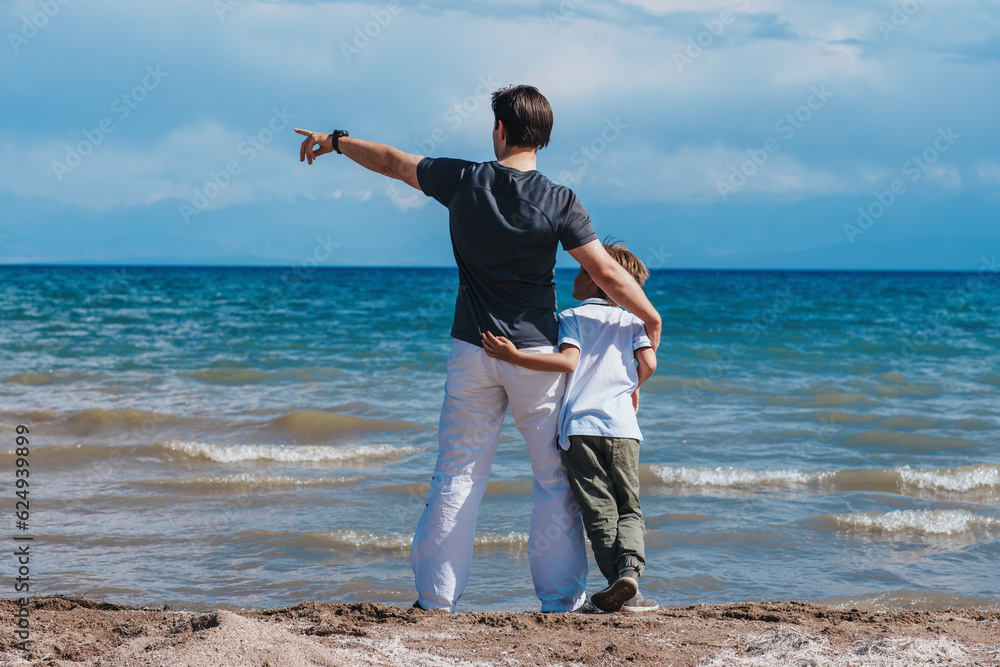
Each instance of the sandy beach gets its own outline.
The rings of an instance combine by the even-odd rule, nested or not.
[[[244,666],[261,667],[337,666],[552,665],[721,666],[846,665],[1000,665],[1000,610],[892,611],[838,610],[794,601],[703,605],[667,609],[641,616],[626,614],[458,613],[428,612],[369,603],[333,604],[310,602],[269,610],[197,612],[128,607],[85,599],[52,597],[31,599],[29,651],[19,650],[12,630],[3,634],[1,665],[183,666],[196,667]],[[19,608],[16,600],[0,601],[6,619]]]

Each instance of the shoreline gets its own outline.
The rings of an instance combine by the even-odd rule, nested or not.
[[[0,665],[42,664],[60,666],[186,665],[191,667],[353,665],[482,665],[667,665],[696,667],[714,665],[1000,665],[1000,609],[956,609],[941,611],[871,611],[835,609],[798,601],[693,605],[644,614],[544,614],[540,612],[446,612],[413,610],[367,602],[344,604],[307,602],[279,608],[250,611],[175,611],[168,608],[140,608],[81,598],[56,596],[29,598],[30,639],[27,652],[15,648],[17,598],[0,598],[0,610],[8,621],[0,649]]]

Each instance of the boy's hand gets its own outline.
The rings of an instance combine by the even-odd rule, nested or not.
[[[639,388],[636,388],[634,392],[631,395],[633,407],[637,415],[638,412],[639,392]]]
[[[516,348],[512,342],[504,337],[499,337],[495,336],[490,332],[482,333],[482,340],[484,349],[488,356],[510,362],[515,356],[516,352]]]

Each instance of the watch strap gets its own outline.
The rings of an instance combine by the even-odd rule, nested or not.
[[[332,134],[332,142],[333,150],[339,154],[342,154],[342,152],[339,148],[339,138],[349,136],[349,132],[342,130],[335,130]]]

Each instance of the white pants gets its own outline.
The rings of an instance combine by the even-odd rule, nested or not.
[[[518,427],[526,443],[534,475],[534,503],[529,532],[528,557],[535,590],[544,611],[568,612],[583,602],[588,571],[584,534],[579,511],[555,440],[565,382],[565,374],[529,370],[491,358],[479,347],[453,338],[439,429],[439,455],[431,482],[428,500],[417,527],[410,554],[420,605],[426,609],[443,608],[453,612],[470,576],[479,504],[484,494],[508,403]],[[549,353],[555,348],[538,348]]]

